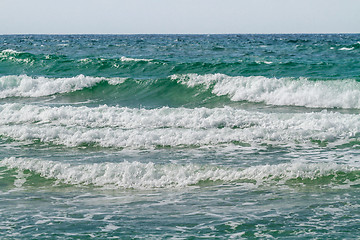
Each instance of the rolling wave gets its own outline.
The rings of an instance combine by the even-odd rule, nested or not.
[[[225,96],[231,102],[246,102],[261,103],[278,106],[298,106],[312,108],[327,108],[360,109],[360,83],[354,80],[311,80],[304,78],[269,78],[261,76],[244,77],[240,76],[229,76],[222,74],[209,74],[205,75],[191,74],[184,75],[173,75],[167,78],[154,80],[150,79],[139,80],[128,78],[116,78],[94,77],[79,75],[75,77],[63,78],[30,77],[26,75],[0,76],[0,98],[19,97],[38,97],[82,91],[91,88],[95,88],[88,98],[95,96],[99,99],[115,99],[119,98],[130,102],[140,99],[150,101],[158,99],[164,107],[173,101],[177,105],[204,103],[209,101],[216,102],[215,98],[222,102]],[[97,92],[96,88],[101,86],[101,90]]]
[[[324,185],[348,187],[359,184],[360,178],[360,172],[358,168],[332,163],[289,163],[274,165],[266,165],[254,166],[242,169],[236,168],[191,164],[182,165],[176,164],[163,164],[132,162],[109,163],[111,162],[88,164],[73,164],[39,159],[10,157],[0,161],[0,167],[4,167],[10,169],[16,169],[22,171],[29,171],[33,174],[37,174],[46,179],[51,179],[62,183],[79,186],[84,186],[88,185],[110,189],[141,189],[164,188],[179,188],[202,184],[221,184],[225,183],[244,184],[248,186],[277,185],[298,185],[302,186],[307,185]],[[23,175],[21,181],[17,180],[17,188],[26,185],[28,174],[29,173]]]
[[[232,77],[221,74],[200,75],[196,74],[187,74],[185,75],[174,75],[170,78],[190,87],[203,86],[207,89],[211,89],[212,93],[218,96],[227,96],[233,101],[263,102],[267,104],[281,106],[299,106],[315,108],[360,108],[360,83],[354,80],[312,81],[305,78],[296,79],[292,78],[268,78],[260,76],[244,77],[240,76]]]

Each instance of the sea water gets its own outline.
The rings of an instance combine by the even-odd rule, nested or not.
[[[20,35],[0,35],[0,239],[102,239],[109,238],[132,239],[245,239],[249,238],[356,239],[360,233],[360,35],[335,34],[331,35]]]

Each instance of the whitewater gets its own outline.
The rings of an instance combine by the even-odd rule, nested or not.
[[[360,60],[360,36],[356,34],[294,35],[3,35],[0,38],[0,239],[104,239],[108,238],[131,239],[187,239],[310,238],[353,239],[358,238],[360,169]]]

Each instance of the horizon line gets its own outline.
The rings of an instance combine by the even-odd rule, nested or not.
[[[293,33],[0,33],[0,36],[11,35],[328,35],[335,34],[360,34],[360,32],[320,32],[318,33],[314,32],[308,33],[310,32],[295,32]]]

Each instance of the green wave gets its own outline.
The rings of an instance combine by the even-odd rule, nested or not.
[[[162,106],[177,107],[181,106],[190,107],[208,106],[209,107],[222,106],[226,104],[231,104],[231,100],[225,96],[217,96],[211,93],[211,89],[205,89],[201,86],[190,88],[188,86],[167,78],[152,80],[151,79],[143,80],[128,78],[122,84],[112,85],[107,81],[102,81],[98,83],[93,87],[87,88],[74,92],[67,93],[56,96],[56,101],[83,102],[95,102],[98,104],[116,105],[133,107],[160,107]]]
[[[262,76],[232,76],[221,74],[176,74],[162,78],[118,78],[94,77],[81,75],[64,78],[30,77],[26,75],[12,75],[0,77],[0,99],[12,101],[16,98],[35,98],[44,97],[51,101],[69,103],[89,102],[97,104],[103,104],[133,107],[158,107],[165,106],[176,107],[180,106],[191,107],[220,107],[226,105],[234,105],[246,103],[280,106],[294,106],[314,108],[360,109],[360,83],[353,79],[342,79],[330,81],[320,79],[316,80],[305,78],[269,78]]]

